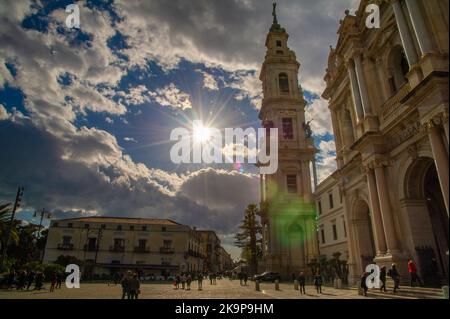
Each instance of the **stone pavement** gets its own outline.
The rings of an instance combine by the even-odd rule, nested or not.
[[[146,283],[141,285],[141,299],[362,299],[363,297],[358,295],[357,291],[348,289],[338,290],[324,286],[322,295],[317,294],[313,286],[306,286],[307,295],[301,295],[299,291],[294,290],[293,284],[280,283],[280,291],[276,291],[273,283],[262,283],[260,292],[255,291],[254,282],[248,282],[248,286],[240,286],[239,281],[235,280],[224,279],[217,281],[217,285],[210,285],[206,279],[203,283],[203,291],[198,291],[196,281],[191,286],[191,291],[179,290],[175,290],[172,284]],[[52,293],[48,291],[49,284],[44,285],[47,289],[40,291],[32,291],[0,290],[0,299],[64,299],[68,298],[73,299],[117,299],[121,298],[121,289],[120,285],[114,286],[109,286],[105,283],[81,283],[80,289],[68,289],[65,287]]]

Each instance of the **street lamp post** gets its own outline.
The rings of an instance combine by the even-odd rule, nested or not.
[[[41,233],[43,225],[43,220],[44,218],[49,219],[52,217],[50,212],[46,212],[44,208],[39,212],[37,211],[36,210],[33,216],[36,217],[40,216],[40,221],[38,231],[38,239],[40,239],[42,234]],[[43,263],[43,261],[45,253],[45,246],[46,246],[45,244],[40,259],[41,263]]]

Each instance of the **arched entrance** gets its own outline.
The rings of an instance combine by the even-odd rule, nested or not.
[[[448,281],[448,277],[449,263],[447,253],[449,249],[449,221],[435,165],[433,159],[424,157],[416,160],[408,170],[405,182],[405,191],[407,198],[418,201],[423,202],[422,209],[418,210],[414,210],[414,215],[410,219],[411,226],[418,234],[413,234],[415,238],[414,244],[415,254],[420,267],[419,269],[426,284],[433,285],[438,284],[443,280]],[[417,225],[417,221],[420,221],[421,225]]]
[[[357,256],[359,259],[360,272],[364,271],[368,264],[372,264],[376,254],[375,247],[370,211],[368,204],[363,199],[358,199],[355,204],[353,214],[354,218],[353,222],[355,230],[357,248],[358,252]]]

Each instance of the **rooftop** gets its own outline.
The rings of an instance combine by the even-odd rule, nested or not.
[[[72,221],[76,222],[109,223],[134,224],[143,224],[166,225],[183,225],[168,219],[144,218],[139,218],[119,217],[97,216],[93,216],[91,217],[84,217],[74,218],[62,219],[58,219],[58,221]]]

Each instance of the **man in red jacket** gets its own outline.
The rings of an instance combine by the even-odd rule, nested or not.
[[[408,265],[408,270],[410,277],[410,286],[413,287],[416,282],[419,282],[420,286],[423,286],[423,283],[417,273],[417,268],[415,264],[412,260],[409,260]]]

